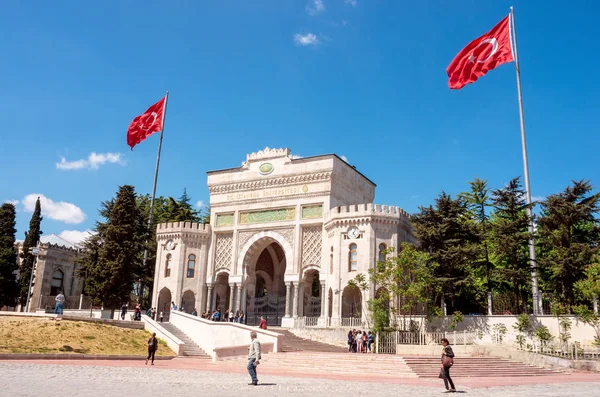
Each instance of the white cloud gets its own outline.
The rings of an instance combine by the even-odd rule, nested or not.
[[[19,202],[19,200],[5,200],[4,203],[12,204],[16,206]]]
[[[311,15],[316,15],[325,11],[325,6],[322,0],[311,0],[307,6],[306,8],[308,13]]]
[[[314,45],[318,45],[319,41],[316,35],[312,33],[308,33],[304,35],[298,33],[294,35],[294,40],[295,44],[305,46]]]
[[[198,202],[197,200],[196,207],[199,208],[204,208],[205,206],[205,204],[203,200],[199,200]]]
[[[92,152],[87,159],[83,159],[72,161],[67,161],[65,157],[61,157],[61,161],[58,163],[56,163],[56,168],[64,170],[77,170],[85,168],[89,169],[94,170],[98,169],[101,165],[108,163],[116,163],[122,165],[126,165],[122,158],[122,153],[98,153]]]
[[[357,0],[345,0],[345,4],[348,5],[352,6],[353,7],[357,7]]]
[[[293,159],[300,159],[304,157],[300,155],[296,155],[292,154],[291,157]]]
[[[86,239],[97,233],[89,229],[84,231],[72,230],[65,230],[58,234],[58,236],[72,243],[79,244],[83,243]]]
[[[347,157],[343,155],[341,155],[340,158],[347,163],[349,163]]]
[[[532,196],[531,198],[532,202],[542,202],[546,200],[546,197],[542,196]]]
[[[34,211],[37,198],[40,198],[41,209],[42,215],[54,220],[63,222],[69,224],[78,224],[82,222],[86,219],[86,214],[77,206],[71,203],[60,201],[61,202],[56,202],[42,194],[37,194],[33,193],[26,196],[22,201],[25,211],[30,212]]]

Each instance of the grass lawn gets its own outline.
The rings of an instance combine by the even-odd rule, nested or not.
[[[0,353],[70,353],[93,354],[132,355],[147,355],[147,342],[151,334],[146,331],[121,328],[113,326],[93,323],[63,320],[58,321],[48,318],[30,318],[4,316],[0,318]],[[174,352],[161,340],[156,356],[175,356]]]

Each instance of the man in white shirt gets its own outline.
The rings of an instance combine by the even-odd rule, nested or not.
[[[250,335],[251,339],[251,343],[249,349],[248,364],[247,368],[252,380],[252,382],[248,385],[252,385],[256,386],[258,382],[256,368],[261,358],[261,347],[260,343],[257,339],[257,334],[255,331],[251,331]]]
[[[54,313],[60,316],[62,316],[63,312],[63,308],[65,300],[65,296],[63,295],[61,291],[59,291],[57,296],[55,298],[55,309]]]

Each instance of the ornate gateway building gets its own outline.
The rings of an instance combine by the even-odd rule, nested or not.
[[[301,320],[305,325],[349,325],[363,316],[369,296],[364,296],[357,288],[348,286],[347,282],[359,273],[365,273],[381,259],[385,249],[413,239],[407,213],[398,207],[372,204],[376,185],[335,154],[293,159],[289,149],[267,149],[248,155],[241,167],[208,172],[208,185],[210,193],[211,225],[180,222],[156,225],[158,247],[154,285],[154,300],[158,311],[169,312],[172,301],[189,313],[195,309],[200,313],[206,310],[244,310],[248,324],[256,324],[263,314],[270,325],[297,326]]]

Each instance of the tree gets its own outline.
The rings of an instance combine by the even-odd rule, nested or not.
[[[36,257],[29,250],[37,246],[42,232],[40,229],[42,219],[41,212],[41,206],[39,197],[38,197],[32,217],[30,221],[29,230],[25,234],[25,240],[23,244],[23,250],[21,254],[21,261],[19,271],[19,281],[20,289],[19,300],[21,305],[25,307],[29,288],[29,282],[31,277],[32,269]]]
[[[398,254],[394,256],[395,250],[390,247],[386,252],[386,260],[377,262],[375,269],[369,269],[369,281],[363,274],[359,274],[347,284],[357,287],[363,291],[368,290],[371,285],[376,285],[378,289],[373,299],[368,300],[368,305],[373,321],[372,331],[379,332],[389,327],[391,313],[394,317],[403,316],[402,328],[406,329],[408,315],[409,327],[412,322],[412,316],[417,315],[417,307],[424,307],[435,314],[439,314],[439,309],[433,307],[433,297],[439,292],[438,284],[434,275],[436,264],[431,262],[430,254],[420,251],[410,243],[402,243]]]
[[[435,206],[419,207],[420,212],[412,217],[416,237],[419,242],[419,248],[430,255],[431,263],[438,264],[432,269],[435,277],[440,284],[441,298],[449,297],[455,309],[467,312],[481,310],[481,297],[477,297],[477,290],[471,273],[472,263],[476,261],[479,239],[476,227],[469,215],[467,208],[467,204],[463,198],[454,199],[443,191],[435,201]]]
[[[99,224],[97,228],[98,236],[89,240],[87,246],[91,250],[87,250],[81,262],[84,266],[81,273],[86,274],[85,291],[94,301],[113,311],[124,302],[129,301],[136,277],[140,272],[142,264],[142,254],[146,237],[147,227],[142,221],[136,199],[136,195],[133,186],[125,185],[119,188],[116,198],[111,206],[105,206],[105,213],[108,217],[105,223]],[[97,243],[98,248],[93,248],[92,243]]]
[[[485,267],[486,288],[490,294],[492,290],[491,277],[491,272],[493,265],[490,261],[489,246],[490,231],[488,209],[491,205],[489,194],[489,189],[486,181],[479,178],[476,178],[469,183],[471,190],[460,194],[465,201],[472,218],[475,222],[479,241],[481,242],[480,249],[477,255],[479,259],[475,264]]]
[[[575,283],[575,289],[586,299],[592,300],[600,297],[600,258],[596,258],[596,261],[585,268],[584,273],[585,277]]]
[[[16,279],[16,271],[18,270],[17,259],[17,253],[15,249],[15,235],[16,231],[15,226],[16,210],[14,205],[9,203],[5,203],[0,206],[0,308],[4,306],[14,306],[19,295],[19,285]]]
[[[522,188],[519,178],[514,178],[503,188],[492,191],[493,204],[495,209],[491,224],[491,234],[494,250],[494,257],[496,261],[496,267],[493,273],[496,280],[501,288],[505,288],[512,291],[514,302],[514,311],[526,313],[531,279],[530,275],[529,252],[529,241],[530,237],[529,228],[531,219],[527,212],[528,206],[525,199],[525,192]]]
[[[590,182],[583,181],[575,181],[562,192],[548,197],[542,204],[542,214],[539,220],[539,244],[543,254],[538,261],[545,280],[556,296],[560,296],[564,302],[574,305],[576,301],[575,287],[576,282],[583,279],[586,267],[593,263],[594,257],[598,254],[600,239],[600,226],[599,221],[596,217],[600,209],[600,193],[591,194],[592,187]]]

